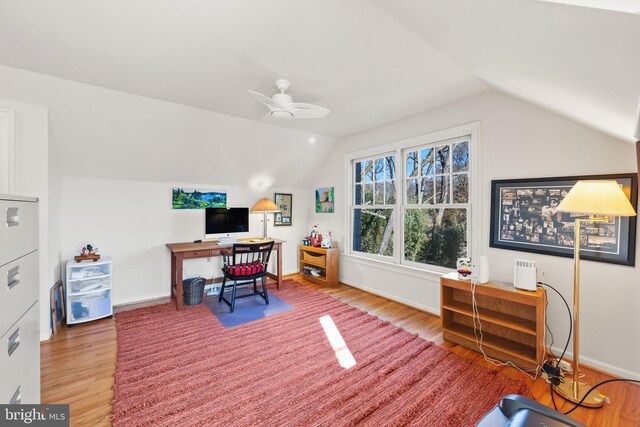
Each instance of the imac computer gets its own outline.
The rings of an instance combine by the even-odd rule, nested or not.
[[[237,237],[241,237],[245,233],[249,233],[249,208],[206,208],[205,213],[205,238],[218,240],[221,243],[231,243],[235,241]]]

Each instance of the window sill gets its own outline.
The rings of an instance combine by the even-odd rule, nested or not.
[[[418,268],[411,266],[399,264],[352,254],[341,253],[341,256],[352,262],[359,264],[382,269],[401,274],[407,275],[432,281],[439,282],[439,278],[443,275],[447,274],[456,270],[443,268],[442,271],[435,270],[424,268]]]

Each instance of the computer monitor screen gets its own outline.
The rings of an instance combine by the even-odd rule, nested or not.
[[[244,233],[249,231],[249,208],[206,208],[205,217],[205,233],[207,237],[223,236],[238,233]]]

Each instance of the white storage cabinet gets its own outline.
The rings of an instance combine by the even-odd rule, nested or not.
[[[112,259],[107,256],[103,256],[97,261],[85,261],[77,262],[72,259],[66,263],[66,308],[67,324],[71,325],[108,317],[112,317],[113,313],[111,291],[112,293]]]
[[[38,296],[39,292],[38,267],[39,256],[38,245],[38,199],[0,194],[0,404],[40,404],[40,349]]]

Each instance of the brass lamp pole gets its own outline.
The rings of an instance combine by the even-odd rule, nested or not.
[[[591,222],[608,222],[608,217],[621,216],[635,216],[636,212],[621,188],[616,181],[599,180],[597,181],[578,181],[558,206],[558,211],[580,214],[590,214],[590,219],[575,219],[574,239],[574,249],[573,285],[574,289],[573,308],[573,356],[574,360],[573,367],[573,379],[555,385],[553,389],[562,397],[574,403],[579,403],[591,387],[585,382],[581,382],[579,378],[579,323],[580,275],[580,241],[581,236],[580,227],[582,223]],[[604,405],[603,396],[596,390],[594,390],[580,403],[585,406],[596,408]]]

